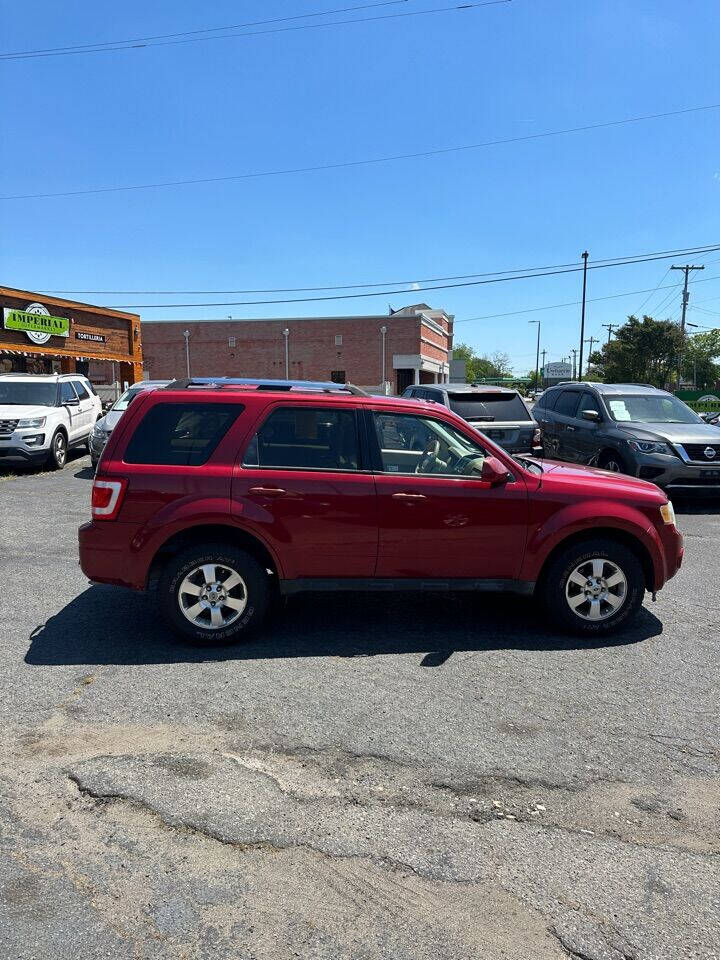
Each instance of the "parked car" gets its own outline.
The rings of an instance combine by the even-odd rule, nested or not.
[[[589,464],[648,480],[669,491],[720,491],[720,428],[706,423],[684,403],[672,394],[648,385],[584,383],[559,384],[547,390],[533,409],[542,429],[546,456],[561,460]]]
[[[60,375],[36,375],[12,373],[0,375],[0,459],[4,461],[45,464],[52,469],[62,469],[66,463],[68,450],[87,444],[96,420],[101,415],[101,402],[88,379],[78,374]]]
[[[165,380],[149,380],[136,383],[127,389],[115,402],[104,415],[97,420],[90,437],[89,446],[92,465],[95,469],[108,439],[119,420],[122,414],[141,391],[167,385],[171,381]]]
[[[564,628],[591,635],[606,634],[631,622],[648,590],[654,593],[680,568],[684,544],[667,497],[654,484],[583,467],[567,467],[509,455],[444,406],[396,398],[372,397],[349,385],[272,381],[257,384],[198,381],[178,381],[163,389],[142,391],[123,415],[102,456],[92,490],[92,519],[78,530],[81,567],[90,580],[150,591],[173,629],[197,643],[214,644],[238,641],[260,624],[271,600],[303,591],[440,590],[506,591],[539,597],[550,615]]]
[[[471,384],[410,385],[403,393],[403,397],[426,400],[441,404],[454,412],[509,452],[526,454],[542,452],[540,431],[527,405],[517,390]]]

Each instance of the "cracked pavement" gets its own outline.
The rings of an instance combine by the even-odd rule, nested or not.
[[[587,643],[556,635],[537,623],[533,605],[514,598],[452,596],[294,598],[250,645],[202,651],[174,643],[147,597],[87,584],[76,563],[76,527],[88,514],[90,473],[81,457],[59,474],[0,475],[0,601],[4,624],[0,791],[0,956],[20,960],[260,958],[491,960],[672,960],[720,957],[720,739],[718,722],[720,582],[716,576],[719,504],[677,505],[688,552],[684,569],[617,644]]]

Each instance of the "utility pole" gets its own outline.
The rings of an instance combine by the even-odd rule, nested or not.
[[[593,351],[593,343],[600,343],[599,339],[595,338],[591,336],[585,342],[589,343],[588,362],[588,368],[590,361],[590,357]],[[580,379],[582,379],[582,371],[580,371],[581,375],[580,374]]]
[[[602,327],[608,329],[608,336],[607,343],[609,344],[611,340],[612,332],[615,328],[619,327],[619,324],[614,324],[610,323],[608,324],[602,324]]]
[[[578,352],[576,348],[573,348],[571,352],[572,352],[573,356],[573,366],[572,379],[574,380],[578,379],[577,376],[577,354]]]
[[[585,323],[586,299],[587,273],[587,268],[589,253],[586,251],[581,255],[584,262],[583,271],[582,307],[581,314],[580,349],[579,347],[580,359],[579,365],[580,373],[579,380],[582,380],[583,354],[583,350]]]
[[[682,270],[684,273],[684,283],[682,301],[681,330],[684,336],[686,323],[686,315],[689,296],[688,287],[690,270],[704,270],[704,265],[700,266],[691,265],[679,266],[672,265],[670,270]],[[677,380],[678,388],[680,387],[681,377],[682,353],[678,355],[677,368]]]
[[[537,324],[537,333],[536,356],[535,379],[534,388],[536,392],[539,388],[539,366],[540,344],[541,322],[540,320],[527,321],[531,324]]]

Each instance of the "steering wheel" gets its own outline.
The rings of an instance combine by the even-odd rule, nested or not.
[[[435,437],[431,436],[426,443],[416,467],[415,473],[429,473],[437,461],[440,448],[440,441]]]

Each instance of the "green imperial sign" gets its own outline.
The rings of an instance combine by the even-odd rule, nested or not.
[[[69,333],[70,322],[68,318],[51,316],[45,307],[38,303],[32,303],[24,310],[4,308],[4,328],[25,332],[29,339],[38,345],[46,343],[53,336],[68,337]]]

